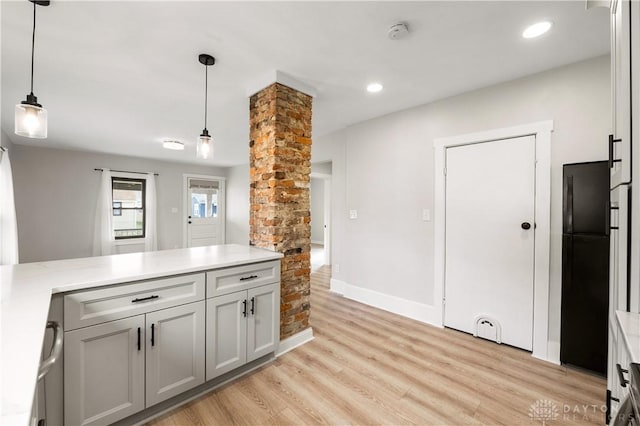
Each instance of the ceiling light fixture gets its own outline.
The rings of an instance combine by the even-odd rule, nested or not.
[[[184,150],[184,144],[181,142],[174,140],[167,140],[163,141],[163,148],[171,150]]]
[[[552,23],[548,21],[543,21],[534,24],[526,28],[522,33],[522,37],[527,39],[539,37],[549,31],[552,26]]]
[[[383,85],[379,83],[370,83],[367,87],[367,91],[371,93],[376,93],[380,92],[383,88]]]
[[[33,20],[32,43],[31,68],[31,88],[30,93],[26,96],[26,100],[15,106],[15,134],[31,138],[47,138],[47,112],[38,101],[33,92],[34,60],[35,31],[36,27],[36,6],[49,6],[50,1],[38,0],[29,0],[33,5]]]
[[[199,54],[199,62],[205,66],[205,108],[204,112],[205,124],[202,133],[199,137],[197,143],[197,157],[199,158],[206,159],[213,155],[213,141],[207,129],[207,108],[208,98],[207,94],[208,86],[208,67],[215,64],[215,59],[213,56],[206,54]]]

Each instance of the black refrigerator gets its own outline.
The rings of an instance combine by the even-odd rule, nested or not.
[[[569,364],[606,375],[607,367],[607,353],[609,265],[609,183],[610,171],[607,160],[587,163],[567,164],[563,166],[563,231],[562,254],[561,344],[560,359],[563,364]]]

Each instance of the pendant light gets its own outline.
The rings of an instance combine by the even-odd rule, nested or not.
[[[215,58],[207,54],[199,54],[199,62],[205,66],[205,101],[204,118],[205,124],[202,133],[199,137],[197,143],[197,157],[199,158],[206,159],[213,156],[213,141],[207,129],[207,106],[208,98],[207,94],[208,84],[208,67],[215,64]]]
[[[38,101],[33,92],[34,60],[35,31],[36,25],[36,6],[49,6],[50,1],[46,0],[29,0],[33,5],[33,20],[32,43],[31,68],[31,88],[30,93],[26,96],[26,100],[15,106],[15,134],[31,138],[47,138],[47,112]]]

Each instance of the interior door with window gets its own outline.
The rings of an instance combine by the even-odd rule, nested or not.
[[[194,247],[220,244],[224,244],[224,180],[199,176],[186,176],[186,206],[187,218],[186,247]]]

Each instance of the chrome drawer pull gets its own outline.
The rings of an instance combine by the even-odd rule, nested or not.
[[[49,371],[51,367],[55,364],[59,357],[62,351],[63,343],[63,329],[61,325],[57,322],[53,321],[48,321],[46,328],[52,328],[54,333],[53,338],[53,345],[50,354],[48,358],[42,362],[39,368],[37,381],[38,380],[42,379]]]

